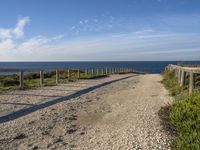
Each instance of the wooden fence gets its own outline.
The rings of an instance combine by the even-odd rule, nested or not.
[[[24,78],[25,74],[30,73],[38,73],[40,76],[40,81],[39,79],[40,85],[41,86],[43,86],[44,80],[44,73],[47,72],[51,72],[55,71],[56,75],[55,76],[55,83],[58,84],[59,84],[59,72],[62,71],[66,71],[68,72],[67,79],[69,81],[71,81],[71,75],[72,71],[75,72],[77,72],[77,80],[80,79],[80,73],[84,73],[86,75],[90,74],[93,75],[106,75],[120,73],[139,73],[143,73],[141,72],[136,71],[131,68],[114,68],[106,67],[104,68],[88,68],[82,69],[72,68],[68,68],[50,69],[43,69],[45,68],[39,69],[0,69],[0,72],[3,73],[18,73],[19,75],[19,85],[20,89],[24,89]]]
[[[194,89],[198,88],[200,82],[199,78],[200,80],[200,67],[186,67],[175,65],[174,65],[171,64],[166,67],[167,70],[173,71],[175,72],[175,76],[177,79],[180,86],[181,87],[185,86],[187,84],[186,82],[186,78],[188,81],[189,95],[191,95],[193,93]]]

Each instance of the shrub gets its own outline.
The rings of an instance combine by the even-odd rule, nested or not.
[[[181,150],[184,149],[199,150],[200,148],[200,93],[196,93],[191,96],[186,96],[181,98],[183,99],[179,100],[176,100],[176,101],[173,105],[171,110],[170,117],[171,122],[176,126],[177,132],[176,148]]]
[[[178,83],[174,76],[174,72],[172,71],[164,71],[163,74],[163,82],[167,89],[169,89],[170,93],[170,95],[175,96],[181,93],[181,89],[182,90],[178,84]]]
[[[171,123],[176,127],[177,135],[175,145],[173,145],[174,148],[180,150],[199,150],[200,148],[200,93],[198,92],[194,93],[192,96],[188,96],[188,94],[184,93],[183,89],[180,88],[174,76],[174,72],[167,71],[163,71],[163,82],[165,86],[169,89],[170,93],[172,96],[176,96],[175,99],[174,103],[171,108],[169,118],[170,123]]]

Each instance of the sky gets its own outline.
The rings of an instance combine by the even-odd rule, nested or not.
[[[177,61],[196,60],[200,59],[200,0],[0,0],[0,61],[158,61],[173,60]]]

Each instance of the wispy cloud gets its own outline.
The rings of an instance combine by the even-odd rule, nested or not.
[[[19,19],[15,28],[13,31],[13,34],[18,38],[23,36],[24,34],[24,28],[30,21],[29,17],[23,17],[25,18],[21,18]]]
[[[19,18],[15,27],[13,28],[4,29],[6,28],[0,28],[0,40],[8,39],[19,38],[23,37],[24,35],[24,28],[30,21],[29,17],[21,17],[23,18]]]
[[[21,43],[17,42],[18,38],[23,37],[24,35],[24,28],[26,24],[31,21],[24,18],[21,22],[19,21],[14,29],[4,29],[1,31],[0,50],[0,58],[3,62],[3,60],[44,60],[66,60],[70,61],[75,60],[190,60],[200,59],[200,34],[196,33],[187,33],[161,32],[151,28],[146,28],[132,32],[126,32],[111,34],[106,34],[99,36],[85,36],[81,38],[68,40],[62,35],[58,35],[50,37],[41,36],[41,35],[27,39],[23,39]],[[79,31],[77,26],[72,26],[71,30]],[[87,21],[83,20],[82,23],[85,24],[89,24],[90,20]],[[15,35],[13,31],[17,28],[21,33],[16,32]],[[59,41],[62,39],[62,42]]]
[[[18,20],[15,27],[6,29],[4,28],[0,28],[0,56],[1,60],[8,60],[6,59],[12,60],[16,58],[16,59],[20,59],[20,55],[21,55],[28,58],[29,56],[29,54],[33,54],[38,50],[42,49],[44,47],[48,44],[52,45],[50,44],[53,42],[61,39],[65,36],[63,35],[59,35],[51,37],[37,36],[30,39],[24,39],[21,43],[17,42],[20,38],[24,37],[24,28],[30,21],[29,17],[23,17],[19,19]]]

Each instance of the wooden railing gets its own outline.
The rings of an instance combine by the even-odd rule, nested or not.
[[[198,87],[200,76],[199,77],[200,73],[200,67],[186,67],[175,65],[174,65],[171,64],[166,67],[167,70],[173,71],[175,72],[175,76],[177,79],[180,86],[181,87],[185,86],[186,84],[186,79],[188,79],[189,83],[188,82],[189,92],[190,96],[193,93],[194,89]]]
[[[139,72],[134,70],[131,68],[114,68],[107,67],[103,68],[87,68],[83,69],[77,68],[62,68],[56,69],[58,68],[50,69],[43,69],[45,68],[39,69],[0,69],[0,72],[3,73],[18,73],[19,75],[19,87],[20,89],[24,89],[24,78],[25,74],[30,73],[38,73],[40,76],[40,81],[39,79],[40,85],[41,86],[43,86],[44,80],[44,73],[47,72],[51,72],[55,71],[56,74],[55,79],[55,83],[58,84],[59,84],[59,72],[64,70],[68,72],[67,79],[69,81],[71,81],[71,75],[72,71],[77,72],[77,80],[80,79],[80,74],[81,72],[85,74],[85,75],[89,74],[96,75],[106,75],[120,73],[142,73],[144,72]]]

